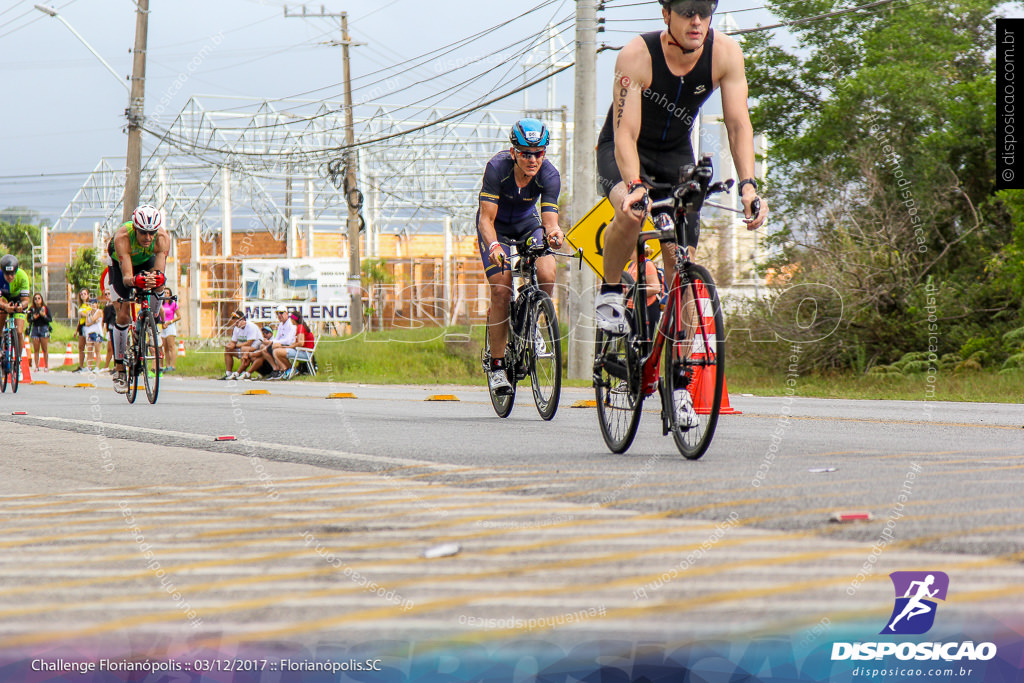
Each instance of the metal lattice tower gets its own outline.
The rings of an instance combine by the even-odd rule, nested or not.
[[[507,146],[507,130],[520,111],[489,109],[440,121],[456,111],[437,107],[417,112],[383,104],[355,106],[356,153],[344,149],[344,109],[339,103],[302,100],[262,100],[198,96],[191,98],[168,126],[147,120],[147,157],[144,164],[140,201],[164,207],[169,229],[185,237],[196,224],[203,240],[211,240],[220,228],[225,189],[223,168],[230,169],[230,193],[236,226],[256,221],[279,239],[285,239],[290,214],[324,226],[342,226],[346,217],[346,194],[337,168],[355,156],[358,165],[359,189],[366,201],[363,213],[368,226],[376,232],[438,232],[448,216],[457,235],[474,232],[480,182],[487,159]],[[64,211],[53,228],[58,231],[82,231],[81,221],[100,222],[104,236],[117,226],[124,179],[121,162],[103,158]],[[414,132],[368,143],[409,129]]]

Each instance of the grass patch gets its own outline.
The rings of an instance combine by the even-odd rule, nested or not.
[[[322,337],[317,348],[318,374],[313,380],[385,384],[444,384],[483,385],[485,380],[480,364],[483,329],[462,327],[439,328],[400,329],[366,333],[349,337]],[[224,373],[223,345],[211,348],[188,351],[186,356],[177,360],[178,374],[217,377]]]
[[[802,374],[795,379],[796,385],[793,389],[797,396],[821,398],[885,400],[950,401],[1017,403],[1024,400],[1024,371],[1015,373],[1000,373],[996,371],[979,371],[955,373],[949,370],[940,370],[934,376],[934,384],[929,384],[927,373],[886,375],[843,373],[818,374],[814,373]],[[786,396],[786,373],[774,373],[749,365],[727,364],[727,384],[730,394],[748,393],[763,396]],[[934,385],[934,393],[928,391]]]
[[[367,333],[351,337],[324,337],[318,346],[317,355],[320,371],[314,381],[385,384],[446,384],[485,386],[485,378],[479,363],[484,333],[482,326],[467,327],[399,329]],[[1024,399],[1024,372],[979,371],[954,373],[950,370],[941,370],[935,376],[934,395],[925,394],[929,386],[927,373],[889,375],[841,373],[827,374],[805,373],[796,378],[795,395],[815,398],[959,401],[1015,403]],[[729,394],[747,393],[762,396],[785,396],[787,375],[733,362],[726,367]],[[201,350],[191,350],[176,362],[179,375],[218,377],[224,372],[223,345]],[[569,380],[563,376],[563,386],[590,387],[591,379]],[[567,336],[563,329],[563,364],[568,357]],[[528,389],[528,380],[521,388]]]

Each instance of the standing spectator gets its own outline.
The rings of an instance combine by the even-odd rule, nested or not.
[[[303,360],[309,360],[311,356],[315,343],[312,333],[305,324],[300,311],[290,312],[289,318],[296,328],[296,337],[290,345],[284,345],[275,348],[274,353],[275,358],[284,369],[281,379],[291,379],[295,373],[291,371],[291,367],[297,357]]]
[[[251,346],[253,341],[261,338],[259,329],[256,324],[248,320],[244,312],[237,309],[231,316],[230,323],[233,327],[232,338],[225,346],[225,373],[219,380],[238,379],[239,373],[233,371],[234,359],[242,360],[243,345],[247,351]]]
[[[107,303],[104,307],[103,312],[103,320],[102,324],[107,336],[107,351],[103,367],[105,370],[109,367],[114,355],[113,338],[113,328],[116,323],[116,308],[113,303],[111,291],[110,287],[105,287],[104,290]],[[113,373],[112,367],[110,372]]]
[[[36,371],[48,371],[48,344],[51,330],[50,325],[53,320],[48,308],[45,304],[41,293],[36,293],[33,297],[31,306],[27,313],[27,319],[30,326],[30,336],[33,352],[33,364]],[[39,364],[39,355],[41,349],[43,356],[43,364]]]
[[[162,340],[164,362],[166,366],[165,371],[174,372],[177,355],[176,324],[181,318],[177,301],[168,300],[174,294],[168,286],[164,291],[164,299],[162,305],[162,313],[163,321],[161,325],[160,336]]]
[[[99,349],[104,340],[102,322],[102,310],[98,305],[96,299],[90,299],[90,307],[85,318],[83,333],[86,339],[86,366],[87,370],[91,359],[91,366],[94,370],[98,370],[99,364]]]
[[[267,379],[271,381],[283,378],[287,366],[284,360],[278,360],[276,350],[280,348],[291,348],[295,341],[297,332],[295,324],[290,318],[288,310],[284,305],[280,305],[275,309],[279,324],[274,337],[269,344],[260,350],[265,360],[273,370]]]
[[[75,301],[76,311],[78,318],[78,325],[76,329],[78,348],[79,367],[74,372],[79,373],[85,371],[85,358],[86,338],[84,332],[86,317],[91,309],[90,302],[90,290],[87,288],[83,288],[79,291]]]

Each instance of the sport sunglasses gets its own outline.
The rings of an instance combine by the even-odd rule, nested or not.
[[[527,159],[540,159],[544,157],[546,152],[545,150],[535,151],[524,151],[517,148],[516,149],[517,154]]]
[[[707,19],[712,15],[718,3],[711,0],[680,0],[670,4],[671,11],[685,18],[691,18],[698,15],[701,19]]]

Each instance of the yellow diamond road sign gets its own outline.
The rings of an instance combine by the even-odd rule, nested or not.
[[[582,250],[584,260],[587,264],[599,277],[603,278],[603,259],[605,231],[614,216],[614,210],[608,199],[604,198],[585,216],[572,227],[565,236],[567,240],[573,248]],[[660,254],[661,246],[657,240],[648,241],[653,251],[651,258],[655,258]],[[643,226],[642,230],[654,230],[653,224],[648,217]]]

